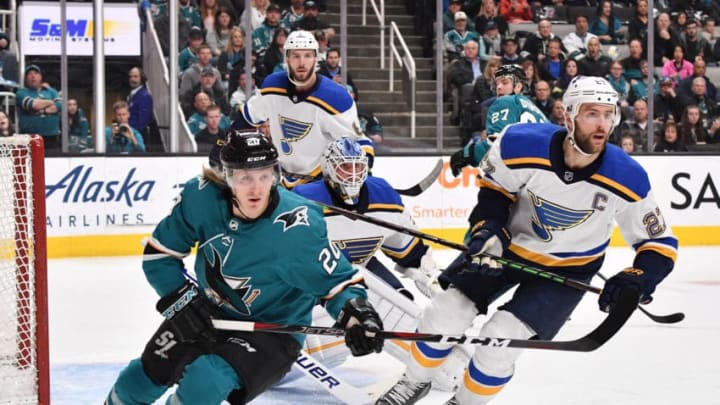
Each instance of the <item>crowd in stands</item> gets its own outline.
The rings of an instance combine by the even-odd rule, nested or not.
[[[499,65],[514,64],[522,66],[527,78],[524,93],[534,101],[551,122],[562,122],[562,97],[572,78],[578,75],[606,77],[620,95],[623,124],[616,128],[611,141],[633,152],[645,151],[648,144],[646,127],[652,125],[654,151],[684,151],[691,145],[720,143],[719,97],[715,84],[706,76],[707,66],[717,67],[720,62],[720,45],[715,30],[715,23],[720,17],[720,2],[699,1],[655,1],[654,66],[647,65],[648,23],[649,13],[647,0],[627,2],[606,0],[599,1],[549,0],[450,0],[443,16],[446,90],[445,98],[452,104],[451,121],[461,127],[462,142],[484,135],[484,119],[479,106],[495,94],[492,75]],[[654,117],[648,117],[647,99],[649,83],[654,83]],[[574,31],[561,35],[553,34],[553,26],[559,23],[575,24]],[[595,7],[595,14],[568,11],[575,7],[587,10],[590,5]],[[618,45],[627,49],[627,55],[619,56],[616,52]],[[430,13],[426,11],[417,15],[427,17]],[[573,15],[573,22],[563,18]],[[618,13],[628,18],[620,19]]]

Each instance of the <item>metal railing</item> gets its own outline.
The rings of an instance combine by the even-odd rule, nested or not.
[[[383,69],[385,68],[385,56],[384,52],[385,48],[385,13],[384,0],[379,0],[379,8],[375,0],[369,0],[371,6],[378,21],[380,28],[379,27],[380,37],[380,68]],[[368,0],[363,0],[362,5],[362,26],[367,26],[367,4]]]
[[[405,42],[402,35],[394,21],[391,20],[388,47],[389,81],[389,91],[394,92],[394,63],[396,60],[403,71],[403,92],[405,100],[410,108],[410,128],[411,138],[416,138],[416,67],[415,60]],[[404,54],[401,56],[394,42],[395,37],[401,46]]]

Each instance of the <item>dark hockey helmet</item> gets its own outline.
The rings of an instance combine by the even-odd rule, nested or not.
[[[509,76],[513,77],[513,79],[517,84],[517,81],[524,83],[526,80],[526,76],[524,71],[520,65],[516,64],[506,64],[508,65],[503,65],[498,68],[495,73],[494,78],[496,80],[499,78]]]
[[[255,169],[273,166],[276,166],[278,162],[278,155],[277,151],[270,141],[260,132],[256,130],[245,131],[233,129],[228,132],[225,142],[220,151],[220,161],[224,170],[233,169]]]

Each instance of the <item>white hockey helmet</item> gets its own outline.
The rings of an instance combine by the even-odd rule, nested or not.
[[[299,30],[291,32],[287,37],[284,45],[285,57],[287,58],[289,51],[294,50],[304,49],[313,50],[317,56],[318,53],[319,45],[312,32]]]
[[[359,200],[360,191],[368,175],[369,168],[367,155],[360,145],[354,138],[344,137],[330,142],[323,155],[322,164],[323,176],[329,184],[347,204],[356,205]]]
[[[580,109],[583,104],[606,104],[614,107],[614,112],[613,123],[609,131],[611,133],[619,125],[621,117],[620,109],[618,105],[619,97],[617,92],[605,78],[592,76],[577,76],[571,80],[563,96],[562,103],[565,110],[569,115],[573,123]],[[588,155],[578,147],[575,141],[574,130],[574,123],[572,128],[568,128],[568,135],[573,146],[581,153]]]

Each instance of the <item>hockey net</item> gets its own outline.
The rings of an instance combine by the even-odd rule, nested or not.
[[[9,137],[0,137],[0,404],[49,404],[49,378],[46,262],[44,159],[42,138],[37,136],[17,135]]]

